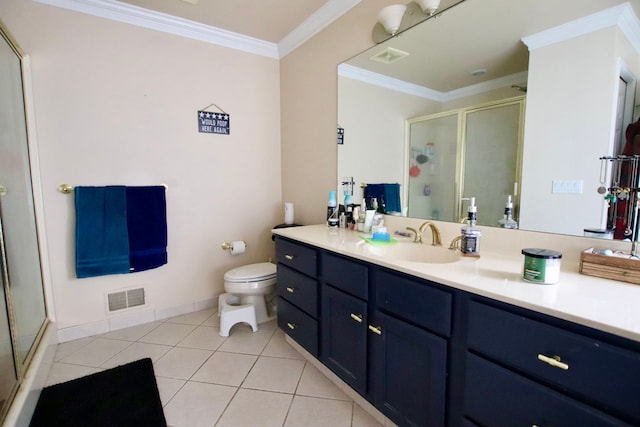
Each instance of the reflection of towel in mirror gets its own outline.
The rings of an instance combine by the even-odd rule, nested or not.
[[[386,212],[401,212],[400,191],[400,185],[396,183],[397,184],[367,184],[364,190],[365,199],[368,201],[373,197],[377,199],[379,204],[384,201]]]
[[[162,186],[144,186],[142,187],[126,187],[127,220],[129,237],[129,256],[132,273],[156,268],[167,263],[166,187]]]
[[[124,186],[108,186],[106,187],[77,187],[74,190],[76,215],[76,233],[75,237],[76,249],[76,277],[81,278],[113,274],[129,273],[129,245],[126,212],[126,192]]]

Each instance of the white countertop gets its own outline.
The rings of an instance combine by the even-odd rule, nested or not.
[[[425,263],[394,260],[384,255],[386,246],[373,247],[361,238],[365,233],[343,229],[332,229],[323,224],[308,226],[274,229],[273,234],[285,237],[412,275],[476,294],[553,316],[604,331],[640,342],[640,285],[629,284],[580,274],[574,264],[567,262],[562,264],[559,282],[553,285],[533,284],[522,280],[523,257],[519,252],[506,254],[482,252],[480,258],[460,257],[459,261],[448,263]],[[411,239],[394,236],[398,241],[397,245],[414,245]]]

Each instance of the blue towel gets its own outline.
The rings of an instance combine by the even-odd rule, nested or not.
[[[75,237],[76,249],[76,277],[81,278],[112,274],[129,273],[129,244],[127,228],[126,205],[126,191],[124,186],[110,186],[108,187],[76,187],[74,191],[76,214],[76,233]]]
[[[370,207],[370,199],[374,197],[377,199],[379,206],[384,201],[386,212],[401,212],[400,191],[400,185],[396,183],[394,184],[368,184],[365,188],[365,199]]]
[[[164,186],[144,186],[142,187],[126,187],[127,220],[129,240],[129,257],[132,273],[156,268],[167,263],[167,233],[166,210],[166,190]]]

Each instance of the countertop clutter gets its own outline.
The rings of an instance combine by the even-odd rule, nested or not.
[[[564,251],[559,281],[554,284],[536,284],[522,280],[523,256],[515,246],[522,243],[522,247],[534,247],[536,242],[521,242],[527,234],[520,234],[510,246],[498,248],[489,243],[482,250],[479,258],[460,257],[457,261],[442,256],[434,262],[410,256],[393,256],[399,251],[392,246],[372,245],[363,238],[371,236],[361,232],[328,227],[324,224],[307,226],[273,229],[273,234],[365,261],[472,293],[539,312],[640,342],[640,285],[579,274],[579,250]],[[396,237],[405,253],[410,253],[413,246],[419,251],[429,243],[412,243],[412,238]],[[438,251],[448,251],[448,241],[443,239],[443,247],[438,247]],[[390,232],[405,229],[388,225]],[[493,237],[485,232],[484,243]],[[561,239],[565,237],[550,236],[545,240]]]

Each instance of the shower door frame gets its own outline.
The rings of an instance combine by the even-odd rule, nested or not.
[[[15,305],[12,299],[12,294],[5,243],[5,237],[0,227],[1,260],[0,271],[2,278],[1,283],[4,289],[13,351],[13,355],[16,377],[16,383],[0,409],[0,424],[5,420],[18,393],[25,382],[26,374],[33,360],[39,345],[51,320],[51,305],[47,297],[50,293],[50,279],[46,240],[46,236],[42,203],[43,198],[39,172],[39,164],[33,104],[33,95],[31,83],[31,66],[29,56],[24,53],[0,20],[0,38],[4,40],[19,60],[21,81],[22,104],[24,115],[26,161],[28,166],[30,189],[35,231],[35,248],[39,264],[42,302],[44,310],[44,318],[38,329],[34,334],[29,349],[23,352],[19,347],[18,336],[15,320]]]

